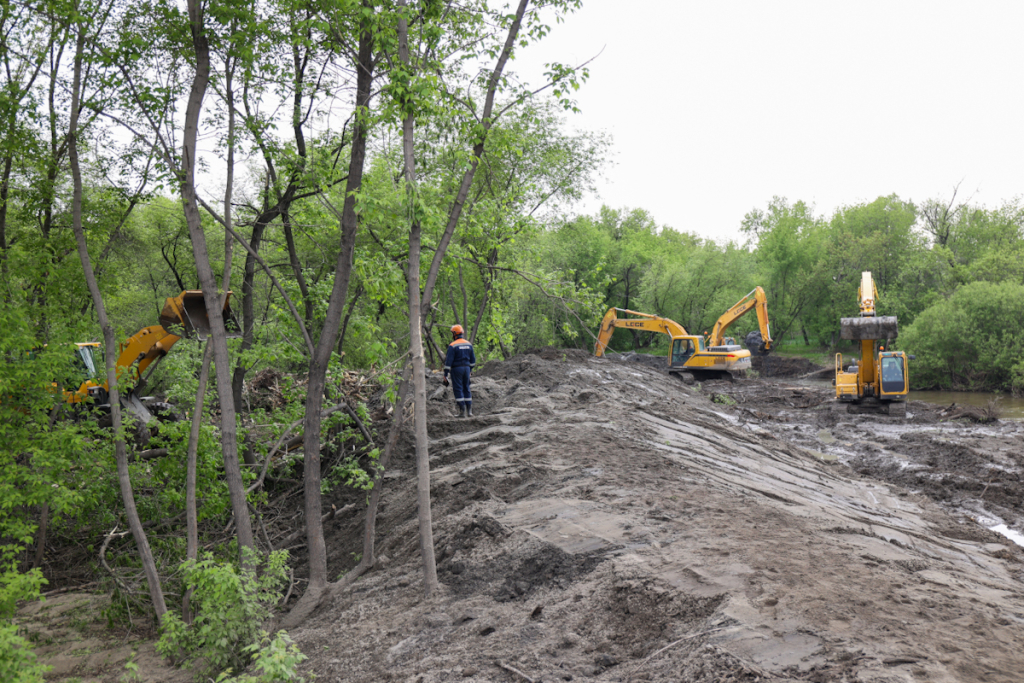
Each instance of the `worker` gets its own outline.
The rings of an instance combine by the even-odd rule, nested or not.
[[[451,374],[453,392],[459,411],[458,417],[472,417],[472,401],[470,385],[471,371],[475,364],[475,355],[471,343],[463,338],[464,329],[460,324],[456,324],[451,327],[453,339],[448,348],[446,355],[444,369],[444,386],[448,385],[448,375]]]

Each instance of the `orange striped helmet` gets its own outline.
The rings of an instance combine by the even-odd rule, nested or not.
[[[452,333],[461,335],[464,333],[464,329],[460,324],[456,324],[451,327],[451,331]]]

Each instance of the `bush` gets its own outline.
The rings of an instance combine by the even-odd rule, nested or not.
[[[975,282],[959,288],[951,297],[924,310],[900,338],[899,346],[917,357],[911,364],[910,377],[914,389],[931,388],[961,390],[1001,390],[1019,393],[1024,391],[1024,298],[1024,286],[1011,282],[994,283]]]
[[[267,637],[261,626],[270,615],[271,606],[279,599],[280,589],[286,578],[287,551],[274,552],[261,564],[255,555],[247,552],[245,566],[238,569],[234,564],[218,562],[209,554],[201,561],[181,564],[184,586],[193,591],[192,600],[195,616],[190,625],[172,612],[165,615],[157,650],[164,656],[171,658],[182,657],[186,666],[195,666],[202,676],[212,676],[220,672],[245,670],[255,654],[259,653]],[[288,640],[282,644],[280,635],[270,643],[279,652],[288,650]],[[264,680],[289,680],[278,677]]]
[[[36,570],[23,574],[17,572],[13,567],[0,574],[0,679],[6,683],[42,683],[44,674],[50,668],[38,663],[35,654],[26,640],[19,635],[18,629],[11,621],[19,601],[39,598],[39,590],[43,580],[40,572]]]

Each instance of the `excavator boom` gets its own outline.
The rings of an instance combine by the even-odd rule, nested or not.
[[[129,409],[139,412],[141,404],[136,397],[129,395],[141,390],[144,383],[147,369],[155,369],[156,365],[181,338],[204,338],[209,335],[211,326],[202,290],[185,290],[179,296],[167,298],[159,318],[161,324],[144,327],[119,345],[116,369],[118,383],[130,404]],[[106,403],[109,387],[105,379],[101,383],[88,379],[77,390],[65,392],[65,401],[69,403],[81,403],[91,396],[98,403]],[[232,315],[230,307],[231,291],[224,298],[222,314],[229,337],[239,336],[238,326]],[[92,352],[99,344],[78,344],[79,353]],[[143,418],[149,421],[144,413]]]
[[[595,347],[595,356],[602,357],[616,327],[644,331],[659,332],[667,334],[673,338],[685,337],[689,335],[683,326],[669,319],[625,309],[610,308],[606,313],[602,321]],[[641,319],[618,319],[617,312],[641,317]]]
[[[773,342],[770,331],[770,327],[767,310],[767,300],[764,290],[758,286],[731,307],[716,321],[708,342],[711,348],[725,346],[725,332],[736,321],[751,310],[756,310],[759,327],[759,337],[754,344],[757,348],[751,348],[751,354],[762,355],[771,350]],[[748,348],[752,344],[748,342]]]

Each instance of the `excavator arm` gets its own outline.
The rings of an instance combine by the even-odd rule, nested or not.
[[[759,349],[752,349],[752,353],[756,352],[761,355],[771,350],[773,342],[770,332],[766,296],[764,290],[758,286],[725,312],[715,323],[709,341],[709,347],[713,348],[724,345],[724,336],[726,331],[733,323],[752,309],[756,310],[761,340],[758,345]]]
[[[613,308],[608,310],[602,320],[595,347],[595,355],[600,358],[605,352],[615,328],[622,328],[643,331],[658,332],[668,334],[672,339],[689,336],[683,326],[669,319],[625,309]],[[618,319],[617,312],[638,316],[641,319]]]
[[[122,389],[122,402],[129,401],[129,409],[142,414],[145,422],[150,418],[135,394],[144,384],[147,369],[153,370],[159,362],[181,338],[206,337],[210,332],[210,322],[201,290],[186,290],[176,297],[167,298],[159,319],[161,324],[144,327],[119,345],[119,353],[115,367],[119,385]],[[65,400],[70,403],[80,403],[90,396],[99,403],[105,403],[110,389],[105,379],[101,384],[88,379],[76,392],[65,392]],[[223,306],[223,315],[229,336],[238,336],[237,324],[233,319],[229,303],[232,292],[227,292]],[[80,354],[82,349],[90,352],[99,344],[78,344]]]

